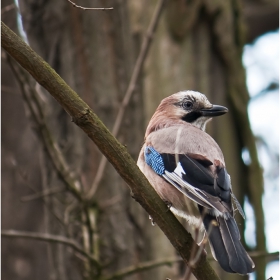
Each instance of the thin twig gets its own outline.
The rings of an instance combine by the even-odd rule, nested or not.
[[[4,93],[4,92],[7,93],[12,94],[16,94],[14,88],[9,86],[1,85],[1,92]]]
[[[66,0],[74,6],[74,7],[79,8],[85,10],[103,10],[103,11],[107,10],[111,10],[115,9],[113,7],[105,8],[91,8],[80,6],[69,0]]]
[[[115,136],[117,136],[124,114],[126,108],[135,89],[137,81],[140,75],[144,62],[149,50],[152,40],[154,34],[164,5],[165,0],[159,0],[156,7],[148,28],[146,34],[142,43],[139,55],[135,64],[129,84],[124,97],[120,105],[118,113],[111,133]],[[107,162],[106,157],[103,155],[100,162],[96,175],[90,190],[87,195],[87,199],[91,200],[94,195],[101,180],[102,179]]]
[[[63,154],[53,136],[46,122],[45,117],[42,106],[38,100],[37,93],[33,86],[30,85],[30,80],[25,71],[12,61],[8,55],[7,60],[19,84],[24,100],[28,107],[32,117],[32,120],[35,122],[38,133],[45,147],[53,165],[58,174],[63,181],[74,196],[80,201],[82,201],[82,198],[80,190],[81,188],[81,182],[72,176],[70,169],[63,155]]]
[[[22,171],[20,167],[18,165],[16,159],[12,159],[12,163],[14,166],[16,171],[19,175],[20,177],[23,181],[26,186],[34,192],[35,192],[35,196],[37,194],[37,190],[31,185],[29,183],[26,175],[24,171]],[[64,228],[65,226],[65,224],[61,218],[55,213],[53,208],[49,203],[44,200],[43,201],[44,205],[46,208],[55,218]]]
[[[279,253],[278,251],[276,252],[257,251],[251,251],[253,252],[249,252],[250,257],[255,258],[253,259],[258,258],[263,258],[263,257],[267,258],[271,258],[273,260],[279,260]]]
[[[89,209],[90,227],[92,229],[93,233],[93,254],[96,260],[99,261],[100,259],[100,237],[98,233],[98,226],[97,222],[98,216],[98,209],[92,208],[90,209]]]
[[[34,194],[25,196],[20,199],[22,202],[26,202],[38,199],[47,196],[55,194],[62,192],[66,190],[65,187],[56,187],[41,191],[43,192],[38,192]]]
[[[81,254],[91,261],[96,267],[100,268],[100,265],[93,256],[88,253],[81,248],[80,245],[73,240],[65,237],[64,236],[54,235],[45,233],[31,232],[24,231],[10,230],[2,230],[1,232],[1,236],[3,237],[16,238],[26,238],[36,240],[51,242],[53,242],[63,244],[72,247],[73,249]]]
[[[16,6],[13,2],[13,4],[8,5],[4,7],[1,11],[1,15],[2,15],[7,12],[11,10],[16,8]]]
[[[177,262],[181,262],[184,261],[180,258],[176,258],[172,259],[168,259],[153,261],[149,261],[141,263],[137,265],[133,265],[117,272],[114,274],[104,279],[106,280],[110,280],[119,279],[135,273],[140,272],[147,270],[152,269],[156,267],[166,265],[170,266],[174,264],[173,263]]]
[[[74,201],[66,207],[64,213],[64,217],[63,219],[65,224],[68,225],[70,222],[70,216],[71,212],[78,208],[79,206],[79,204],[76,200]]]

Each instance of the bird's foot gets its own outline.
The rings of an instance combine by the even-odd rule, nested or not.
[[[167,206],[167,208],[168,208],[166,212],[169,211],[172,206],[172,203],[170,201],[164,200],[164,202]]]
[[[155,226],[156,224],[151,216],[149,214],[149,218],[151,221],[152,226]]]
[[[200,248],[201,246],[201,251],[205,251],[204,252],[207,256],[207,253],[205,249],[207,241],[207,238],[206,231],[204,231],[204,234],[201,241],[197,244]]]

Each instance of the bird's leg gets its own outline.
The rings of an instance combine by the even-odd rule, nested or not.
[[[164,202],[167,206],[168,210],[165,212],[169,211],[172,206],[172,203],[170,201],[164,200],[163,199]]]
[[[152,226],[155,226],[156,224],[153,219],[151,215],[149,215],[149,218],[151,221]]]
[[[206,255],[207,253],[205,249],[205,248],[207,241],[206,231],[205,230],[202,238],[202,240],[198,243],[196,244],[199,246],[201,246],[201,248],[204,252]]]
[[[140,201],[135,197],[135,196],[133,192],[131,190],[130,194],[133,199],[138,202]]]
[[[205,239],[206,237],[206,232],[205,230],[201,241],[198,243],[196,244],[199,246],[203,245],[203,242],[205,245],[206,241]]]
[[[164,200],[163,200],[165,204],[166,204],[168,209],[167,210],[166,212],[169,211],[172,206],[172,203],[170,201]],[[153,219],[149,214],[149,218],[151,221],[152,226],[155,226],[156,224],[153,220]]]

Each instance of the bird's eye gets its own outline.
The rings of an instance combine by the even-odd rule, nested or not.
[[[193,105],[193,103],[192,102],[188,100],[189,101],[183,101],[182,106],[185,110],[189,110],[192,109]]]

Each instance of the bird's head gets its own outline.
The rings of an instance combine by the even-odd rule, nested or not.
[[[162,100],[151,120],[147,129],[148,134],[149,133],[162,127],[166,127],[170,125],[178,123],[183,121],[191,124],[197,127],[202,130],[205,130],[206,125],[213,117],[222,115],[228,112],[227,108],[222,106],[216,105],[211,104],[208,100],[205,95],[198,92],[188,90],[190,91],[182,91],[174,94]]]

